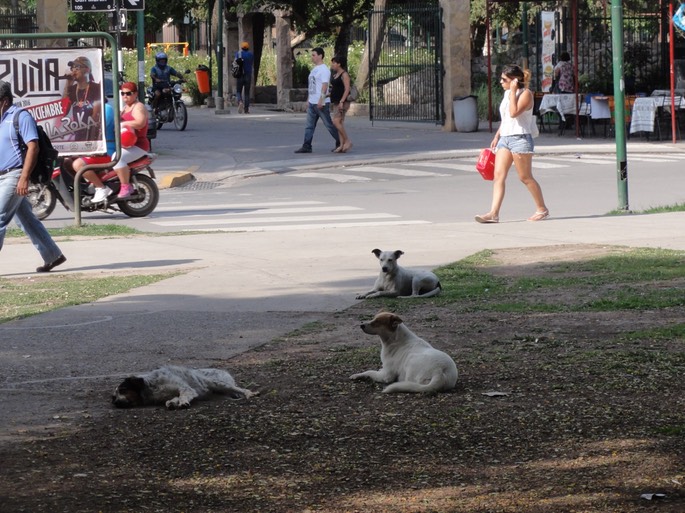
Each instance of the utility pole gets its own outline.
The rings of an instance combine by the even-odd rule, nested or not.
[[[217,93],[216,108],[220,111],[224,109],[224,99],[223,94],[224,90],[223,85],[223,73],[224,51],[223,41],[224,33],[224,0],[218,0],[218,26],[216,39],[217,69]]]
[[[136,13],[136,41],[138,65],[138,83],[139,99],[141,102],[145,102],[145,42],[144,17],[144,11],[139,9]]]
[[[618,210],[629,211],[628,195],[628,174],[625,125],[625,97],[623,39],[623,15],[622,0],[612,0],[611,9],[612,37],[613,73],[615,108],[615,124],[618,200]]]
[[[529,34],[528,11],[528,3],[523,1],[522,10],[522,22],[523,44],[523,65],[524,69],[529,69]]]

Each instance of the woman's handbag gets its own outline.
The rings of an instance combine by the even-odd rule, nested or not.
[[[358,97],[358,90],[356,86],[351,84],[349,93],[346,99],[346,101],[350,102],[352,101],[356,101]]]
[[[476,166],[477,170],[485,180],[494,180],[495,152],[490,148],[486,148],[481,150]]]

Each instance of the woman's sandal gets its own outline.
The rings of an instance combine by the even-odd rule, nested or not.
[[[547,210],[541,211],[536,211],[536,213],[532,216],[528,218],[528,221],[540,221],[545,219],[550,216],[549,215],[549,210],[545,209]]]
[[[497,223],[499,222],[499,218],[489,213],[481,215],[477,215],[476,214],[475,219],[478,223],[489,224]]]
[[[333,153],[340,153],[344,152],[343,147],[342,145],[337,147],[333,150]]]

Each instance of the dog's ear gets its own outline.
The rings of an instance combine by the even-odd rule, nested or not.
[[[373,249],[372,252],[377,258],[380,258],[380,254],[383,252],[381,250],[376,248],[377,249]]]
[[[394,314],[392,314],[390,318],[390,325],[393,330],[397,329],[398,326],[403,323],[403,320],[398,316]]]
[[[400,250],[396,250],[394,253],[395,259],[399,259],[400,256],[404,254],[404,252]]]
[[[134,376],[132,376],[125,379],[120,388],[124,388],[133,390],[139,392],[145,388],[145,382],[143,378]]]

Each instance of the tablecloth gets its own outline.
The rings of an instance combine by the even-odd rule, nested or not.
[[[540,114],[542,115],[548,112],[558,112],[562,120],[565,120],[565,114],[571,114],[575,115],[576,111],[576,94],[545,94],[541,101],[539,109]]]
[[[654,124],[657,107],[657,100],[653,97],[637,97],[634,102],[631,116],[630,133],[643,132],[654,132]]]

